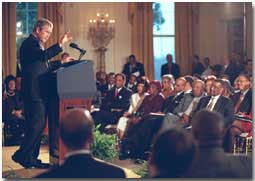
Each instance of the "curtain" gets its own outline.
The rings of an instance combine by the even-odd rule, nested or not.
[[[194,21],[193,14],[192,3],[184,2],[176,2],[175,5],[175,47],[176,63],[180,65],[181,75],[184,75],[191,74],[192,68],[193,47],[194,47],[193,42],[193,19]]]
[[[53,31],[48,41],[47,42],[45,47],[49,47],[54,44],[58,42],[60,38],[61,34],[60,35],[61,29],[60,31],[60,26],[63,22],[62,3],[60,2],[38,2],[38,19],[41,18],[45,18],[50,20],[53,24]],[[57,56],[52,59],[60,59],[60,55]]]
[[[3,78],[10,74],[14,75],[15,77],[16,73],[16,3],[14,2],[3,2],[2,7],[2,31],[3,29],[2,36],[2,49],[3,53],[2,60],[2,71]]]
[[[154,78],[154,66],[153,45],[153,17],[152,2],[131,2],[133,3],[128,3],[128,11],[129,21],[131,24],[131,46],[132,53],[136,55],[137,59],[142,63],[144,64],[145,71],[145,75],[151,80],[155,79]]]

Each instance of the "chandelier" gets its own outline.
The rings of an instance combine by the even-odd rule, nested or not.
[[[92,44],[92,45],[99,54],[99,67],[100,71],[105,71],[105,53],[107,50],[107,46],[114,37],[115,35],[115,20],[109,18],[109,14],[107,13],[97,13],[97,18],[95,19],[91,19],[90,18],[89,23],[88,40],[91,40]]]

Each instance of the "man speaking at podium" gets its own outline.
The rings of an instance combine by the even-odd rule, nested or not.
[[[26,121],[25,136],[23,141],[19,148],[12,157],[13,160],[21,165],[26,168],[40,168],[45,169],[49,167],[50,165],[46,163],[42,163],[38,158],[40,147],[41,136],[45,127],[46,123],[46,105],[40,94],[40,76],[47,72],[49,63],[48,60],[60,53],[62,50],[62,44],[69,42],[72,38],[70,32],[66,32],[60,39],[58,43],[55,44],[47,49],[44,49],[43,44],[47,42],[52,32],[53,28],[53,24],[48,20],[43,18],[36,21],[34,27],[33,32],[28,38],[24,40],[20,48],[20,59],[22,74],[22,85],[21,92],[24,103]]]

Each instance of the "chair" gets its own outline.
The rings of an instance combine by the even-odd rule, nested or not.
[[[241,154],[245,153],[247,156],[248,152],[252,152],[252,136],[249,135],[249,133],[243,133],[241,134],[237,136],[236,135],[233,151],[234,154]]]

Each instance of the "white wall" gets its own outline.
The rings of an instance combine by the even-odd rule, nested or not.
[[[93,60],[94,64],[94,70],[97,71],[98,69],[97,55],[92,46],[90,41],[87,39],[88,27],[88,20],[96,18],[96,12],[106,12],[110,14],[108,15],[116,20],[115,27],[116,30],[115,37],[110,43],[107,48],[106,57],[106,72],[108,73],[112,71],[115,72],[121,72],[123,65],[126,61],[126,57],[131,53],[131,26],[128,21],[128,2],[120,3],[122,2],[114,3],[89,3],[76,2],[72,3],[64,3],[63,10],[63,28],[66,32],[69,28],[73,37],[73,42],[75,42],[81,47],[87,50],[87,52],[83,59],[88,59]],[[79,54],[78,51],[69,48],[67,44],[64,49],[72,55],[78,58]]]

